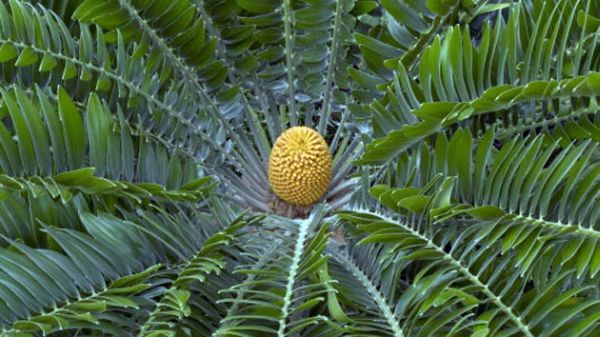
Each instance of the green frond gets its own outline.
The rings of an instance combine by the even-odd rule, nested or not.
[[[362,288],[362,290],[368,296],[348,296],[368,301],[373,303],[360,303],[364,307],[375,306],[378,312],[390,333],[389,336],[397,337],[401,337],[405,336],[398,319],[395,314],[393,309],[387,301],[386,297],[378,290],[378,285],[365,274],[358,265],[354,262],[350,256],[336,250],[332,250],[332,255],[339,263],[340,267],[347,269],[343,272],[340,272],[337,277],[344,288],[344,294],[352,289]],[[353,327],[348,330],[357,330],[363,333],[369,332],[381,334],[382,323],[378,320],[373,319],[371,324],[365,319],[357,323],[358,327]],[[357,281],[357,284],[353,284],[352,281]],[[358,320],[354,316],[352,320]],[[350,273],[353,277],[348,277]]]
[[[380,3],[384,14],[381,18],[373,18],[379,21],[370,35],[355,34],[356,41],[360,47],[367,66],[376,73],[383,76],[391,72],[383,66],[383,62],[391,64],[401,61],[405,66],[411,65],[436,34],[442,33],[445,27],[455,21],[458,13],[466,14],[477,11],[480,7],[479,1],[456,1],[402,2],[385,0]]]
[[[0,336],[9,337],[35,336],[35,333],[40,332],[45,335],[57,331],[62,331],[67,329],[98,328],[106,333],[119,333],[118,329],[110,327],[108,315],[102,316],[100,315],[108,313],[113,309],[119,309],[136,310],[140,308],[140,299],[136,299],[141,293],[150,288],[151,284],[146,283],[148,278],[160,268],[160,266],[152,266],[141,272],[125,276],[115,280],[103,290],[78,298],[71,302],[67,302],[60,306],[56,306],[50,310],[32,316],[26,319],[18,320],[12,323],[11,327],[0,331]],[[44,255],[37,255],[33,252],[28,252],[39,259]],[[67,284],[57,284],[62,288]],[[53,285],[50,281],[47,285]]]
[[[106,36],[108,42],[117,42],[117,30],[122,33],[125,40],[139,39],[144,38],[156,48],[176,67],[179,72],[193,88],[198,88],[200,82],[204,82],[210,90],[216,90],[221,86],[227,75],[227,70],[223,63],[215,58],[216,40],[208,35],[204,24],[192,3],[186,0],[179,0],[173,3],[157,1],[142,1],[117,0],[100,3],[93,1],[84,1],[73,14],[73,18],[81,22],[93,23],[110,30]],[[198,71],[201,75],[195,75],[196,71],[191,71],[192,67],[199,67]]]
[[[242,84],[244,90],[257,96],[251,104],[256,104],[263,112],[272,136],[276,137],[281,126],[303,123],[311,126],[317,113],[312,103],[323,100],[322,110],[339,110],[331,104],[343,104],[343,94],[339,89],[349,87],[347,69],[339,63],[339,59],[344,57],[348,51],[346,40],[350,38],[350,31],[355,22],[351,12],[353,8],[353,1],[327,1],[318,3],[310,1],[264,1],[258,4],[247,1],[208,2],[202,6],[211,18],[211,22],[218,32],[222,40],[224,59],[239,72],[233,75],[241,84],[243,79],[254,81],[256,85],[248,86]],[[285,105],[285,114],[280,114],[279,105]],[[327,131],[322,121],[319,127],[321,131]],[[320,80],[323,73],[327,73],[325,81]],[[306,115],[300,118],[299,111],[305,111]]]
[[[0,164],[3,171],[12,175],[51,175],[65,171],[78,169],[88,165],[94,166],[97,174],[115,179],[140,180],[146,182],[157,182],[165,185],[171,183],[173,187],[180,187],[198,173],[186,171],[191,167],[174,156],[170,158],[160,142],[154,143],[143,140],[144,136],[135,134],[123,119],[115,119],[104,102],[95,95],[91,94],[83,113],[61,87],[56,101],[42,89],[36,89],[35,95],[27,94],[21,86],[14,86],[11,90],[0,89],[2,99],[0,107],[10,122],[0,126],[0,133],[2,150]],[[168,164],[162,171],[146,168],[144,160],[151,156],[165,158]],[[170,178],[170,174],[179,174],[178,181]],[[90,151],[86,157],[86,150]]]
[[[147,199],[152,199],[162,201],[186,201],[190,202],[197,201],[201,198],[207,196],[211,188],[210,178],[202,178],[188,183],[179,190],[166,190],[162,185],[150,183],[131,183],[123,181],[115,181],[94,176],[95,168],[84,168],[76,170],[63,172],[53,176],[46,177],[38,176],[13,178],[7,175],[0,175],[0,195],[0,199],[7,197],[9,193],[30,194],[35,198],[47,194],[56,199],[60,199],[64,203],[69,202],[77,192],[92,196],[108,196],[127,199],[140,203]]]
[[[213,273],[219,274],[225,266],[226,262],[222,250],[228,246],[235,237],[236,233],[243,227],[251,224],[260,219],[247,219],[240,217],[234,221],[224,230],[206,239],[199,250],[189,259],[174,268],[176,276],[169,288],[165,291],[153,312],[149,316],[142,326],[138,336],[175,336],[179,333],[183,333],[184,327],[180,327],[184,318],[189,317],[192,311],[189,304],[198,285],[204,283],[209,275]]]
[[[318,271],[326,265],[327,258],[323,253],[327,240],[327,226],[321,225],[318,229],[314,228],[320,224],[320,215],[314,214],[313,218],[289,224],[294,232],[291,237],[282,237],[276,240],[280,241],[277,251],[263,256],[264,260],[257,264],[261,269],[246,269],[242,267],[238,272],[250,275],[245,281],[226,291],[237,294],[235,298],[221,300],[235,307],[222,321],[214,336],[228,336],[240,334],[247,334],[251,336],[283,336],[299,333],[308,326],[314,325],[327,318],[321,315],[311,315],[308,311],[326,301],[327,288],[318,276]]]
[[[69,18],[75,10],[83,0],[31,0],[27,1],[50,10],[54,12],[61,17],[64,22],[68,23],[70,22]]]
[[[513,123],[528,121],[533,127],[541,123],[555,123],[557,119],[568,119],[570,115],[587,106],[587,100],[580,98],[594,96],[594,80],[585,76],[594,76],[593,60],[599,51],[585,42],[570,46],[569,41],[597,38],[597,34],[582,33],[575,19],[575,12],[587,2],[559,1],[555,7],[543,6],[530,12],[524,4],[511,5],[507,20],[498,19],[493,26],[485,26],[479,44],[473,43],[470,30],[464,26],[449,27],[443,35],[435,38],[423,51],[416,70],[407,69],[402,63],[386,61],[386,65],[394,71],[394,75],[388,83],[383,83],[377,88],[386,92],[385,96],[368,107],[377,139],[369,145],[361,163],[381,163],[395,157],[416,143],[438,133],[452,131],[452,126],[458,123],[465,125],[469,123],[474,130],[483,123],[508,127]],[[549,22],[564,22],[564,25],[551,27]],[[541,62],[542,55],[552,55]],[[549,17],[554,19],[540,22]]]
[[[472,228],[466,229],[461,233],[445,230],[443,226],[425,228],[419,223],[407,223],[371,213],[341,213],[342,218],[357,225],[358,230],[369,233],[359,244],[385,243],[392,246],[395,255],[417,270],[416,282],[432,274],[431,280],[436,280],[438,289],[422,302],[413,303],[407,302],[415,293],[405,291],[398,300],[395,314],[405,318],[404,325],[416,329],[410,335],[425,336],[441,335],[446,336],[461,335],[463,329],[485,330],[490,335],[499,334],[521,336],[553,335],[560,328],[574,336],[592,336],[598,323],[598,318],[590,320],[584,325],[580,325],[580,319],[588,315],[598,303],[591,285],[577,285],[568,281],[574,270],[558,268],[552,271],[545,284],[532,289],[525,286],[532,281],[531,272],[515,273],[510,269],[515,263],[516,254],[503,254],[499,244],[477,244],[491,241]],[[477,314],[473,326],[455,326],[467,318]],[[551,318],[561,315],[569,318],[557,324],[540,324],[544,322],[556,322]],[[429,324],[412,325],[415,320],[425,315],[429,320]],[[460,316],[447,320],[443,317],[459,312]],[[535,307],[546,309],[541,311],[531,310]],[[466,305],[469,310],[461,310]],[[569,304],[574,301],[577,305]]]
[[[33,30],[26,35],[16,34],[11,26],[7,25],[0,34],[4,56],[0,58],[4,64],[14,61],[16,74],[20,72],[29,73],[32,66],[38,66],[37,71],[43,76],[37,83],[44,86],[48,85],[47,81],[62,84],[77,77],[95,87],[97,94],[114,96],[125,101],[120,107],[126,112],[136,106],[142,114],[133,113],[124,116],[140,129],[154,129],[153,135],[169,145],[171,151],[182,147],[193,156],[199,151],[198,141],[190,140],[180,133],[186,130],[202,140],[213,144],[213,151],[219,151],[223,155],[220,144],[216,143],[201,126],[207,123],[197,105],[187,103],[181,100],[174,102],[173,97],[185,97],[187,89],[176,82],[170,65],[156,60],[156,56],[145,55],[149,45],[142,43],[128,49],[122,39],[118,34],[114,59],[109,53],[112,48],[101,31],[95,33],[86,25],[78,25],[81,31],[79,40],[75,39],[64,24],[50,12],[41,12],[21,3],[13,1],[10,6],[11,12],[2,4],[2,16],[4,21],[18,27],[17,17],[12,12],[27,13],[28,24],[33,25],[36,21],[42,27],[40,31]],[[31,67],[20,66],[18,53],[31,55]],[[151,113],[143,112],[148,108]],[[209,122],[206,128],[212,127]],[[155,79],[155,74],[161,75]]]
[[[82,213],[81,220],[88,234],[73,230],[44,226],[52,249],[33,249],[16,242],[11,242],[14,249],[6,250],[1,279],[6,280],[18,278],[24,281],[19,287],[8,287],[12,292],[1,291],[0,300],[7,306],[2,307],[3,328],[10,337],[18,332],[49,331],[68,329],[93,328],[103,319],[112,317],[104,314],[112,308],[139,310],[141,305],[149,309],[148,299],[135,297],[151,287],[156,280],[144,285],[142,276],[163,279],[174,271],[160,271],[154,266],[139,276],[128,276],[156,263],[170,263],[173,256],[179,256],[187,267],[175,265],[180,271],[173,289],[178,289],[197,272],[208,273],[223,266],[218,261],[224,258],[217,253],[228,241],[231,233],[248,222],[240,220],[223,232],[205,240],[200,239],[202,235],[197,228],[189,233],[182,233],[183,228],[169,227],[166,218],[151,218],[149,214],[138,218],[128,215],[128,222],[109,215],[96,216],[88,213]],[[162,229],[158,230],[150,225],[143,225],[142,220],[155,222]],[[26,311],[14,311],[14,308],[22,308],[36,314],[32,316]],[[183,241],[188,237],[197,239],[200,243]],[[193,251],[202,252],[202,257],[192,255]],[[110,333],[119,334],[116,326]],[[172,241],[177,235],[181,235],[177,241]],[[181,227],[179,223],[172,224]]]
[[[359,162],[363,164],[380,163],[395,157],[403,151],[427,137],[444,131],[449,127],[471,118],[490,112],[508,109],[520,103],[528,102],[569,98],[594,97],[598,95],[600,80],[600,73],[591,72],[587,75],[559,81],[535,81],[519,87],[509,85],[494,87],[484,92],[478,99],[467,102],[438,102],[424,103],[412,113],[422,121],[417,123],[404,125],[400,129],[392,131],[385,137],[374,141],[368,145],[364,155]]]
[[[32,331],[62,329],[68,325],[68,321],[72,319],[75,325],[84,322],[93,324],[99,319],[86,311],[91,308],[93,312],[102,312],[113,306],[121,306],[134,309],[138,306],[134,302],[116,295],[136,294],[148,288],[148,285],[140,284],[131,285],[128,281],[135,278],[140,283],[151,273],[155,271],[155,267],[137,277],[124,277],[141,271],[143,266],[137,258],[137,254],[144,254],[144,248],[127,245],[131,237],[123,236],[127,231],[123,229],[117,229],[122,236],[113,242],[101,236],[90,236],[74,230],[44,227],[50,241],[62,252],[45,249],[33,249],[14,241],[10,249],[3,249],[4,262],[2,266],[2,279],[5,286],[0,297],[2,301],[2,330],[17,331],[35,329]],[[98,229],[97,235],[106,230],[99,226],[105,225],[109,219],[87,215],[83,215],[86,225]],[[6,287],[11,279],[19,279],[23,282]],[[61,325],[61,320],[65,320],[65,326]]]
[[[405,214],[413,213],[422,214],[435,199],[435,195],[444,185],[435,181],[444,176],[456,176],[456,188],[451,184],[447,189],[447,202],[431,210],[432,221],[441,223],[458,221],[466,226],[478,227],[482,236],[490,234],[494,242],[503,242],[503,252],[515,249],[519,254],[517,267],[528,270],[538,254],[551,247],[565,251],[567,246],[571,253],[561,255],[561,263],[575,267],[579,277],[586,273],[592,278],[600,271],[595,258],[600,252],[596,247],[599,237],[598,225],[599,211],[585,205],[596,203],[600,195],[598,181],[597,145],[586,141],[579,144],[572,143],[561,149],[558,141],[545,146],[543,136],[523,138],[516,138],[497,149],[493,144],[494,132],[488,131],[481,140],[474,143],[468,131],[459,129],[449,141],[442,137],[431,152],[427,147],[422,147],[421,158],[423,164],[418,172],[412,172],[429,185],[422,186],[417,182],[407,182],[407,187],[391,188],[380,185],[372,188],[372,194],[389,209]]]

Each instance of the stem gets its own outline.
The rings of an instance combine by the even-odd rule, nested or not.
[[[328,65],[329,66],[327,75],[326,84],[324,89],[325,93],[322,108],[324,112],[319,121],[318,132],[323,135],[325,134],[331,111],[331,94],[333,87],[333,79],[336,68],[336,62],[338,59],[338,55],[339,36],[341,24],[341,11],[344,0],[338,0],[336,4],[336,10],[333,29],[332,44]]]
[[[293,52],[294,44],[292,32],[292,17],[291,0],[284,0],[282,5],[284,14],[283,17],[285,41],[286,62],[288,85],[289,100],[288,104],[290,123],[293,127],[297,124],[296,113],[295,100],[294,77],[293,71],[294,67],[293,62]]]

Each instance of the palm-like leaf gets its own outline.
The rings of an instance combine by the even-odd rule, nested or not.
[[[470,328],[476,331],[485,331],[484,335],[531,336],[541,335],[558,336],[565,333],[572,336],[592,336],[596,333],[598,302],[594,297],[594,287],[590,284],[582,285],[570,280],[575,272],[559,267],[543,277],[543,283],[533,288],[527,284],[538,282],[532,268],[520,273],[514,272],[510,266],[517,264],[518,253],[503,254],[499,244],[480,245],[490,239],[471,227],[458,234],[453,231],[446,231],[443,226],[426,228],[418,223],[410,224],[368,213],[349,213],[344,217],[371,234],[363,239],[361,243],[384,243],[392,245],[391,254],[382,255],[380,263],[388,259],[400,259],[405,268],[410,268],[412,264],[418,265],[412,286],[419,290],[407,289],[395,300],[395,316],[405,318],[405,329],[409,335],[424,336],[460,336],[465,331],[464,320],[475,316]],[[364,283],[366,276],[359,274],[358,279]],[[398,329],[391,325],[395,335],[399,335]],[[545,251],[543,255],[552,255],[552,251]],[[389,308],[384,314],[390,317]],[[345,261],[353,266],[353,261]],[[415,322],[422,320],[421,325]]]

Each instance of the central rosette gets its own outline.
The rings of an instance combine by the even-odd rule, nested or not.
[[[332,157],[325,139],[316,131],[307,127],[294,127],[287,130],[278,137],[270,154],[268,176],[271,188],[278,197],[289,204],[301,206],[311,205],[318,201],[328,190],[332,174]]]

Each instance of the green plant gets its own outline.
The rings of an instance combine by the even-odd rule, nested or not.
[[[600,335],[600,44],[600,4],[593,0],[478,1],[474,0],[29,0],[0,1],[0,337],[64,336],[367,337],[503,336],[576,337]],[[325,138],[332,156],[331,177],[309,177],[331,183],[316,205],[288,204],[270,189],[268,168],[272,145],[284,131],[296,126],[311,127]]]

